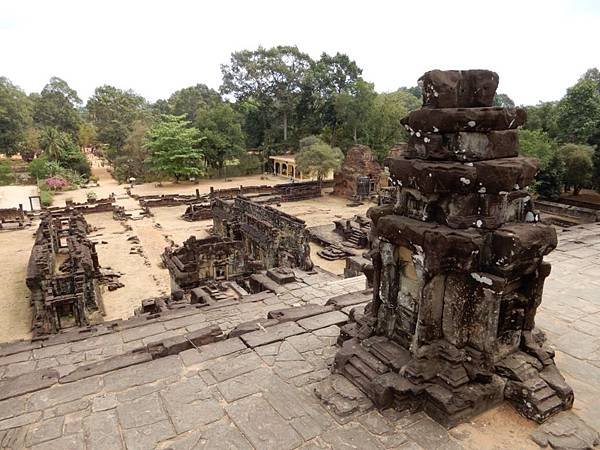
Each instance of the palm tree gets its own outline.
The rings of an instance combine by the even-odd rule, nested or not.
[[[42,149],[50,160],[56,161],[60,160],[64,152],[66,145],[66,140],[63,132],[51,127],[46,127],[43,132],[41,139],[41,145]]]

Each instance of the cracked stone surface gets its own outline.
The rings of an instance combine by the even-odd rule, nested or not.
[[[548,258],[554,266],[544,288],[544,300],[537,316],[538,324],[548,335],[557,352],[556,363],[576,392],[576,401],[571,415],[576,424],[580,418],[590,428],[571,428],[571,421],[551,427],[555,434],[541,435],[550,425],[540,427],[522,418],[508,406],[502,406],[449,431],[440,427],[423,413],[414,414],[375,410],[361,392],[343,378],[332,385],[329,364],[337,349],[335,342],[340,330],[334,325],[281,338],[277,341],[250,350],[239,337],[147,362],[71,383],[57,384],[24,392],[12,391],[11,397],[0,401],[0,448],[71,449],[95,448],[160,449],[237,449],[294,448],[313,449],[354,448],[422,449],[435,448],[508,448],[531,449],[540,448],[530,436],[556,443],[570,433],[587,440],[600,425],[600,307],[600,224],[575,227],[559,234],[559,246]],[[100,354],[89,354],[88,363],[124,350],[121,332],[36,349],[22,343],[10,354],[0,353],[0,367],[30,361],[57,360],[56,371],[65,365],[82,365],[88,352],[100,349]],[[283,301],[269,306],[262,300],[250,303],[257,309],[242,313],[237,305],[198,314],[196,321],[182,320],[182,333],[196,324],[199,328],[228,320],[230,328],[254,318],[265,318],[269,310],[285,308]],[[314,294],[313,304],[324,304],[330,297],[364,289],[364,278],[333,281],[311,274],[305,280],[315,276],[314,289],[301,288],[300,297]],[[323,383],[320,394],[328,401],[322,402],[314,392]],[[164,331],[171,320],[161,322]]]

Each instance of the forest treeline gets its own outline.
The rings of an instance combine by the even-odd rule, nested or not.
[[[379,159],[383,159],[392,145],[408,138],[398,121],[409,112],[422,106],[419,86],[400,88],[393,92],[376,92],[373,84],[363,78],[362,68],[345,54],[323,54],[316,60],[292,46],[278,46],[268,49],[244,50],[232,53],[229,61],[221,66],[222,83],[218,91],[201,84],[182,88],[168,98],[150,102],[134,91],[107,85],[99,86],[85,104],[65,80],[53,76],[39,93],[26,94],[11,80],[0,78],[0,152],[8,155],[20,153],[27,162],[35,159],[32,170],[38,178],[57,177],[77,184],[77,179],[89,177],[89,167],[79,151],[79,146],[97,146],[111,162],[117,179],[155,179],[168,175],[177,178],[220,174],[233,160],[241,173],[260,169],[267,155],[297,150],[302,139],[310,137],[327,146],[345,151],[356,142],[370,146]],[[522,153],[536,156],[543,162],[536,187],[546,196],[555,198],[564,186],[577,192],[584,187],[600,187],[600,71],[591,68],[557,101],[527,106],[528,120],[520,135]],[[499,106],[515,106],[507,94],[497,94],[494,103]]]

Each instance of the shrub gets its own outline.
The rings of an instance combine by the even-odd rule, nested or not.
[[[86,194],[87,201],[88,200],[92,200],[92,201],[97,199],[97,195],[96,192],[92,191],[88,191]]]
[[[54,191],[59,190],[65,189],[65,188],[69,187],[69,182],[63,178],[56,176],[48,178],[44,181],[44,185],[48,187],[49,189]]]
[[[15,177],[12,171],[10,161],[0,161],[0,185],[6,185],[14,183]]]
[[[44,207],[48,207],[52,205],[53,201],[53,194],[49,191],[45,189],[41,189],[40,192],[40,197],[41,205]]]

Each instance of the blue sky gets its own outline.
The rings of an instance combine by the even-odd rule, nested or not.
[[[269,1],[100,0],[1,0],[0,6],[0,73],[28,92],[40,90],[51,76],[63,77],[86,100],[101,83],[133,89],[150,100],[167,97],[177,89],[200,82],[217,89],[221,79],[219,64],[226,63],[232,51],[280,44],[295,45],[316,59],[322,51],[348,53],[364,70],[364,78],[375,83],[377,91],[389,91],[405,85],[413,85],[422,73],[433,68],[451,69],[483,68],[495,70],[500,74],[500,89],[522,105],[559,99],[587,68],[600,66],[600,1],[523,0],[517,1],[463,0],[441,1],[327,1],[305,0],[293,2]]]

